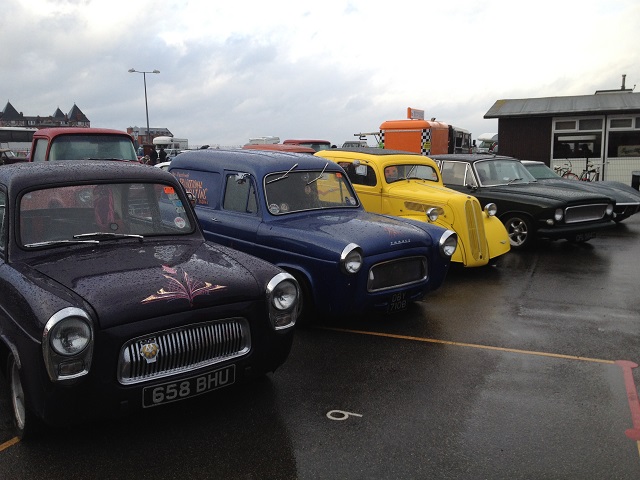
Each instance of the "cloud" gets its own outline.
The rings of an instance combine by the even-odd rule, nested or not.
[[[286,0],[272,2],[224,3],[201,0],[175,0],[159,4],[150,0],[126,1],[5,0],[0,36],[3,46],[0,57],[4,70],[0,82],[0,93],[25,115],[50,115],[59,107],[67,113],[75,102],[96,126],[122,129],[146,126],[143,75],[127,73],[129,68],[145,71],[160,70],[160,75],[146,74],[150,126],[165,127],[194,144],[238,145],[254,136],[275,135],[282,138],[309,137],[324,138],[339,144],[361,131],[376,131],[384,120],[405,118],[407,106],[425,110],[425,115],[470,130],[475,135],[497,129],[497,121],[482,118],[497,99],[590,94],[596,90],[618,88],[622,74],[627,74],[627,87],[640,82],[640,54],[634,47],[640,40],[635,20],[640,17],[640,7],[633,0],[553,2],[542,0],[532,6],[504,0],[442,2],[335,0],[314,3]]]

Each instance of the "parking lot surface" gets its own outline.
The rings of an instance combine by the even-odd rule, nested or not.
[[[640,218],[633,217],[585,244],[542,242],[533,251],[508,253],[496,268],[452,269],[443,287],[407,310],[391,317],[325,319],[319,324],[298,329],[290,358],[279,370],[264,379],[118,420],[105,420],[70,429],[46,431],[38,440],[17,442],[9,427],[6,393],[0,399],[0,479],[150,478],[329,479],[571,479],[640,479],[640,414],[638,403],[640,344]]]

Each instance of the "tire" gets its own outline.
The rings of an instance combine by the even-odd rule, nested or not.
[[[562,175],[562,178],[573,180],[579,180],[579,176],[576,174],[572,172],[566,172],[566,173]]]
[[[507,230],[512,250],[513,249],[523,249],[527,247],[532,243],[534,234],[532,224],[530,220],[522,216],[513,215],[506,218],[503,222]]]
[[[7,370],[7,378],[9,385],[10,404],[12,408],[13,417],[16,436],[21,439],[32,437],[37,430],[39,424],[38,420],[29,410],[27,406],[26,398],[22,383],[18,366],[12,354],[9,358]]]

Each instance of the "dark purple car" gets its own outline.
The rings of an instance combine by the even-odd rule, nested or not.
[[[25,163],[0,167],[0,363],[7,375],[18,436],[29,435],[41,420],[50,425],[67,425],[88,417],[116,414],[182,400],[237,383],[248,377],[273,371],[288,358],[298,311],[298,284],[290,274],[260,259],[205,240],[183,189],[172,174],[138,163],[95,161]]]

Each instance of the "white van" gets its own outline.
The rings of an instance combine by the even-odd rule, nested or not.
[[[477,153],[487,153],[491,151],[491,147],[498,142],[498,133],[484,133],[478,136],[477,143]]]

